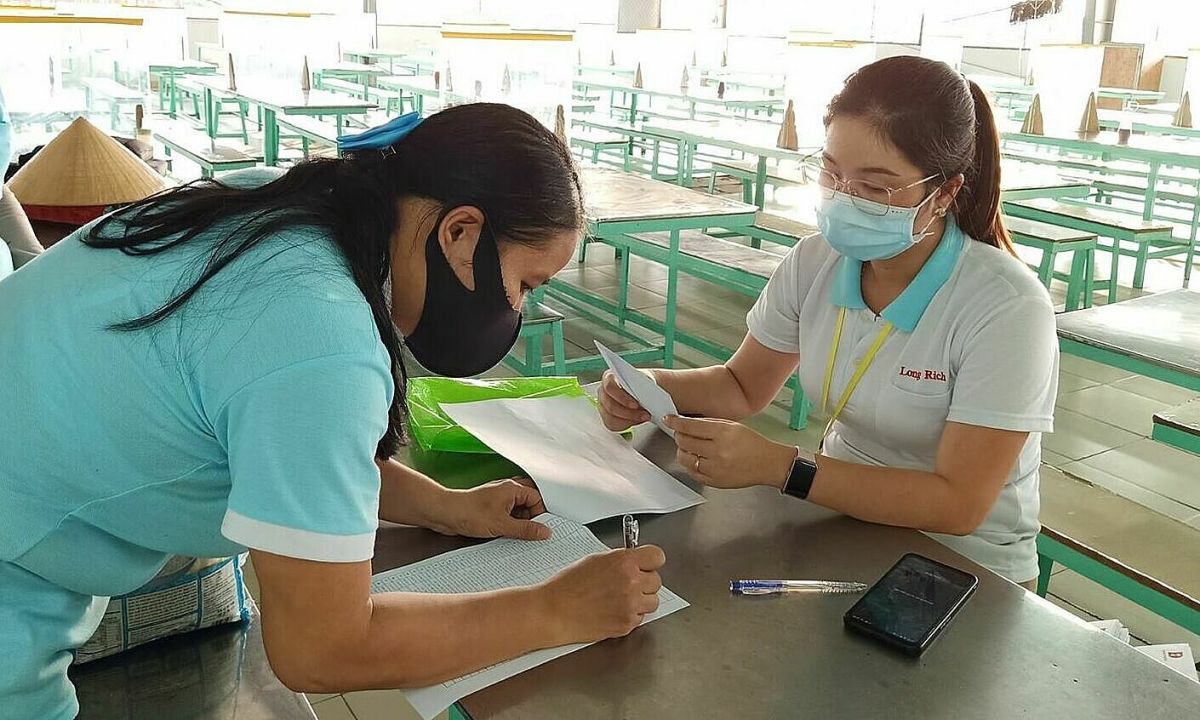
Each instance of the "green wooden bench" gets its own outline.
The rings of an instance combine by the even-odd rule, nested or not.
[[[1067,284],[1066,311],[1072,311],[1082,307],[1091,307],[1092,303],[1095,251],[1097,247],[1097,235],[1093,233],[1017,217],[1006,217],[1004,221],[1014,243],[1038,249],[1042,252],[1041,260],[1036,269],[1040,280],[1049,290],[1052,280],[1065,280]],[[1071,271],[1067,275],[1055,271],[1056,257],[1063,252],[1070,252],[1072,256]]]
[[[721,159],[709,159],[712,170],[709,180],[709,192],[714,192],[717,174],[725,174],[737,179],[742,183],[743,202],[754,204],[754,186],[757,176],[757,162],[749,160]],[[775,187],[803,186],[807,184],[801,168],[782,165],[777,162],[767,162],[766,184]]]
[[[763,241],[790,248],[805,238],[819,233],[819,229],[812,225],[796,220],[760,210],[757,214],[754,225],[736,233],[724,231],[713,230],[708,233],[712,236],[723,238],[748,236],[752,248],[760,248]]]
[[[397,91],[371,86],[364,86],[363,84],[332,77],[321,77],[319,83],[319,88],[353,97],[372,101],[384,108],[387,113],[399,112],[401,103],[402,94]]]
[[[249,111],[249,102],[233,94],[214,89],[212,93],[214,107],[213,111],[217,117],[217,138],[240,138],[242,143],[249,143],[249,132],[247,122]],[[176,81],[176,90],[192,103],[192,115],[197,118],[203,118],[204,87],[186,78],[181,78]],[[221,116],[235,116],[240,124],[240,132],[221,132],[219,128]],[[258,124],[261,130],[261,117]]]
[[[338,131],[335,125],[313,117],[296,115],[298,116],[278,116],[276,121],[281,132],[301,139],[303,157],[307,159],[310,155],[310,145],[314,142],[319,145],[337,150],[338,146],[337,141]]]
[[[525,376],[566,375],[565,342],[563,328],[564,316],[543,303],[544,291],[539,289],[527,298],[523,312],[523,320],[518,342],[524,340],[524,358],[518,358],[511,352],[505,357],[504,364]],[[549,335],[552,341],[552,360],[548,365],[543,358],[543,338]]]
[[[164,147],[169,168],[172,152],[177,152],[200,166],[202,175],[206,177],[213,177],[216,173],[252,167],[262,161],[261,153],[250,152],[248,148],[237,148],[219,144],[200,129],[183,122],[163,122],[154,128],[153,135]]]
[[[1200,634],[1200,601],[1171,586],[1130,567],[1064,534],[1044,526],[1037,538],[1039,562],[1037,594],[1044,597],[1048,592],[1054,565],[1058,563],[1091,580],[1190,632]]]
[[[1152,438],[1156,440],[1200,456],[1200,397],[1173,408],[1157,412],[1153,415]]]
[[[1099,289],[1107,287],[1109,303],[1117,301],[1117,283],[1120,255],[1136,257],[1133,287],[1140,289],[1144,286],[1145,271],[1148,260],[1187,254],[1189,263],[1192,259],[1191,244],[1174,239],[1172,224],[1156,220],[1147,220],[1086,203],[1072,203],[1046,199],[1003,202],[1005,215],[1042,222],[1091,233],[1111,241],[1106,245],[1097,245],[1111,254],[1111,270],[1109,279],[1103,283],[1095,282]],[[1136,250],[1122,247],[1123,241],[1136,244]]]
[[[569,141],[571,146],[579,149],[582,158],[586,155],[590,155],[591,161],[598,164],[602,161],[602,157],[613,152],[620,157],[620,162],[607,164],[612,164],[626,171],[630,170],[630,139],[619,134],[583,129],[579,129],[572,132],[569,136]]]

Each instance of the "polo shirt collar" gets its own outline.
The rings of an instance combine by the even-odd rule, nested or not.
[[[948,280],[954,269],[965,244],[965,236],[958,227],[952,215],[947,215],[945,229],[939,245],[904,291],[881,312],[881,316],[901,331],[912,332],[935,295]],[[867,309],[861,293],[861,261],[842,256],[837,266],[832,287],[832,300],[835,305],[854,310]]]

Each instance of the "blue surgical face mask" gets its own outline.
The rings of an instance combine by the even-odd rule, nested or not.
[[[928,230],[934,218],[920,232],[915,229],[915,221],[921,207],[937,194],[937,189],[914,207],[890,206],[858,197],[853,197],[841,191],[833,191],[829,197],[823,197],[817,211],[819,228],[831,247],[840,254],[863,262],[892,258],[907,250],[930,234]]]

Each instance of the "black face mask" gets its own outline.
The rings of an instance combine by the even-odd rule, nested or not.
[[[426,241],[426,286],[423,310],[417,326],[404,340],[417,362],[432,372],[448,377],[464,377],[477,375],[497,365],[515,344],[522,324],[521,312],[512,308],[505,293],[497,243],[486,223],[478,240],[473,260],[475,288],[472,292],[460,281],[447,259],[438,241],[439,220]]]

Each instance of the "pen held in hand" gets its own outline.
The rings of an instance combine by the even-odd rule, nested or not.
[[[625,549],[632,549],[638,547],[639,535],[639,522],[631,515],[627,514],[622,517],[623,542]]]

